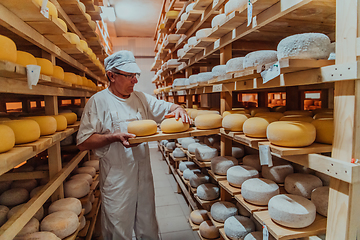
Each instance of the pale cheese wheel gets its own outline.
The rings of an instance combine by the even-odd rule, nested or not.
[[[212,32],[212,28],[205,28],[198,30],[195,35],[197,40],[199,40],[207,38]]]
[[[194,3],[190,3],[190,4],[186,6],[185,12],[187,13],[191,11],[191,9],[192,11],[195,4],[195,1]]]
[[[313,120],[313,118],[309,116],[293,115],[287,115],[282,117],[278,120],[281,121],[298,121],[311,123]]]
[[[293,173],[294,171],[293,166],[289,163],[281,159],[274,158],[272,159],[273,163],[273,167],[269,167],[268,165],[263,165],[262,168],[262,175],[263,177],[271,180],[277,183],[284,183],[286,176]]]
[[[320,33],[305,33],[301,34],[297,34],[285,38],[280,41],[277,47],[278,55],[279,60],[284,58],[297,59],[327,59],[331,51],[331,43],[329,37],[324,34]]]
[[[198,225],[202,223],[204,221],[209,220],[208,213],[208,211],[203,209],[199,209],[201,210],[195,210],[190,213],[190,218],[193,223]]]
[[[197,116],[195,119],[195,126],[199,129],[209,129],[220,128],[222,125],[222,119],[221,115],[215,114],[205,114],[203,115]]]
[[[26,204],[24,203],[19,205],[18,205],[10,209],[7,214],[7,219],[9,219],[21,209],[19,208],[21,208]],[[38,221],[42,221],[41,220],[44,216],[44,208],[42,205],[36,213],[35,213],[33,217],[37,219]]]
[[[179,165],[179,170],[182,172],[186,170],[187,169],[193,169],[197,168],[197,166],[194,162],[190,161],[186,161],[184,162],[180,162]]]
[[[39,220],[34,217],[29,220],[29,221],[18,233],[15,238],[16,239],[20,237],[22,237],[28,234],[34,233],[39,231],[39,227],[40,225]]]
[[[176,143],[174,142],[167,142],[169,143],[165,144],[165,147],[169,150],[174,150],[176,147]]]
[[[63,68],[59,66],[53,66],[53,77],[57,78],[61,80],[64,80],[65,77]]]
[[[212,205],[211,208],[210,212],[213,219],[218,222],[224,223],[226,219],[232,216],[234,216],[238,214],[238,210],[235,204],[231,203],[232,202],[221,201],[219,202],[217,202]]]
[[[78,4],[80,8],[83,12],[84,13],[86,13],[86,7],[84,3],[83,5],[83,3],[79,1]]]
[[[91,20],[91,16],[87,13],[83,14],[85,15],[85,17],[89,23]]]
[[[164,146],[170,141],[166,140],[162,140],[160,143],[160,145]]]
[[[151,120],[136,120],[138,121],[133,121],[128,124],[128,132],[134,134],[139,137],[142,136],[148,136],[157,133],[157,125],[155,121]]]
[[[238,161],[236,158],[229,156],[219,156],[211,159],[211,169],[213,173],[220,175],[225,175],[227,174],[227,170],[231,167],[238,165]]]
[[[289,174],[285,179],[284,185],[287,192],[291,194],[302,196],[306,198],[310,199],[311,195],[311,193],[315,188],[320,187],[322,186],[322,182],[321,179],[314,175],[301,173],[292,173],[294,174]]]
[[[180,21],[186,21],[189,15],[188,13],[183,13],[180,18]],[[177,29],[181,28],[177,26]],[[181,26],[183,24],[182,22]]]
[[[59,211],[52,213],[47,216],[41,221],[41,226],[40,224],[41,231],[46,231],[53,232],[58,237],[62,239],[74,233],[77,229],[80,223],[79,222],[78,217],[74,212],[70,211]]]
[[[10,61],[11,62],[16,63],[17,59],[17,48],[15,43],[9,38],[5,36],[1,35],[0,36],[0,60]]]
[[[175,87],[183,86],[186,84],[184,83],[186,78],[176,78],[178,79],[174,79],[172,86]]]
[[[84,51],[85,51],[89,48],[87,42],[84,40],[80,40],[80,48]]]
[[[84,209],[84,215],[85,215],[91,212],[92,208],[92,205],[91,200],[90,202],[89,200],[85,202],[82,206]]]
[[[0,226],[1,226],[8,220],[7,215],[9,211],[9,208],[7,206],[1,205],[0,206]]]
[[[316,135],[316,128],[310,123],[305,122],[285,121],[276,121],[278,122],[273,122],[268,125],[267,130],[267,137],[270,142],[275,145],[287,147],[303,147],[311,145],[315,141]]]
[[[322,186],[324,187],[319,187],[314,189],[311,194],[311,201],[315,204],[316,208],[316,211],[320,214],[324,216],[327,216],[328,209],[329,193],[329,187],[327,186]]]
[[[11,183],[14,181],[0,181],[0,194],[4,192],[9,189],[10,189]]]
[[[250,115],[253,117],[257,114],[261,112],[268,112],[271,110],[267,107],[256,107],[248,109],[250,110]]]
[[[207,146],[201,146],[195,149],[195,156],[197,160],[202,161],[211,161],[211,159],[217,156],[218,156],[218,152],[216,148],[212,148]]]
[[[37,65],[37,62],[35,57],[31,54],[27,52],[21,51],[17,51],[17,58],[16,63],[22,65],[22,66],[33,65]]]
[[[175,158],[182,158],[186,156],[184,152],[179,148],[175,148],[173,152],[172,153]]]
[[[51,204],[48,209],[48,213],[50,214],[54,212],[63,211],[69,211],[73,212],[77,215],[81,215],[80,214],[82,210],[82,205],[80,200],[76,198],[70,197],[66,198],[60,199]]]
[[[284,114],[280,112],[258,112],[260,113],[256,113],[255,116],[256,117],[264,117],[275,118],[277,120],[284,116]]]
[[[232,240],[244,239],[246,235],[247,235],[251,232],[255,231],[255,225],[253,221],[249,218],[244,216],[236,215],[237,216],[232,216],[227,219],[224,224],[224,230],[227,237]]]
[[[64,193],[65,197],[69,197],[80,198],[85,196],[89,193],[90,189],[90,185],[89,184],[86,180],[80,179],[72,180],[70,180],[64,183]]]
[[[246,7],[247,1],[245,0],[229,0],[225,5],[224,11],[225,9],[225,14],[228,15],[235,11],[239,11],[239,10],[244,8]]]
[[[211,183],[206,183],[198,186],[197,189],[196,193],[197,195],[200,199],[210,201],[219,198],[220,194],[220,188],[215,185]]]
[[[228,60],[226,64],[226,73],[234,72],[235,71],[239,71],[243,70],[244,66],[243,68],[244,57],[236,57],[238,58],[233,58]]]
[[[255,51],[250,53],[246,55],[244,59],[243,64],[244,69],[246,68],[253,67],[257,67],[257,66],[274,62],[278,61],[277,60],[277,52],[272,50],[262,50],[258,51]]]
[[[246,235],[244,239],[245,240],[263,240],[263,232],[261,231],[257,231],[255,232],[251,232]]]
[[[91,166],[86,166],[88,167],[84,166],[86,167],[80,167],[74,170],[73,172],[76,174],[86,173],[92,176],[93,177],[95,177],[96,173],[96,169],[95,168]]]
[[[179,138],[177,139],[178,143],[182,144],[182,142],[188,139],[193,139],[193,137],[185,137],[183,138]]]
[[[189,180],[191,187],[196,188],[200,185],[202,184],[209,183],[210,181],[210,177],[204,174],[200,173],[195,173],[194,175],[190,176]]]
[[[0,137],[1,135],[0,142],[0,153],[2,153],[8,151],[14,147],[15,143],[15,135],[13,130],[9,126],[2,124],[0,124]]]
[[[57,131],[62,131],[66,129],[67,127],[67,120],[65,116],[61,115],[52,115],[52,117],[54,117],[57,123],[57,127],[56,131],[59,132]]]
[[[189,44],[185,43],[187,44],[184,44],[183,48],[185,52],[186,53],[189,49],[190,51],[190,47],[191,48]]]
[[[196,75],[198,76],[197,77],[196,76],[197,82],[207,82],[212,79],[213,79],[214,75],[212,72],[202,72]]]
[[[265,138],[267,137],[266,132],[268,126],[271,122],[275,122],[276,120],[275,118],[265,117],[253,117],[246,120],[243,125],[243,131],[246,136],[256,138]]]
[[[37,64],[38,65],[41,67],[40,73],[45,75],[52,76],[53,76],[53,66],[52,62],[47,59],[43,58],[36,58]]]
[[[64,72],[64,81],[72,84],[77,84],[77,78],[76,74],[69,72]]]
[[[81,174],[76,174],[70,177],[70,180],[81,179],[85,180],[91,185],[93,181],[93,177],[90,174],[86,173],[79,173]]]
[[[49,2],[48,1],[47,6],[49,9],[49,15],[53,17],[54,18],[58,18],[58,12],[56,7],[53,3]]]
[[[191,176],[192,176],[198,173],[201,173],[201,170],[196,168],[192,169],[188,168],[183,171],[183,176],[185,180],[189,180]]]
[[[86,220],[85,216],[82,216],[80,219],[80,224],[79,229],[82,230],[86,225]]]
[[[185,52],[186,51],[182,48],[180,49],[178,49],[177,54],[178,57],[181,58],[184,56]]]
[[[316,206],[309,200],[303,197],[297,195],[287,194],[282,194],[272,197],[269,202],[268,207],[269,214],[273,221],[277,223],[286,227],[295,228],[302,228],[306,227],[310,225],[314,222],[316,215]]]
[[[212,28],[216,27],[223,24],[225,22],[226,18],[226,14],[220,14],[216,15],[212,20],[211,23]]]
[[[197,40],[196,37],[190,37],[187,42],[190,47],[191,45],[191,47],[197,44]]]
[[[80,44],[80,39],[78,35],[74,33],[68,32],[64,34],[68,37],[71,44],[76,44],[74,45]]]
[[[21,120],[14,120],[2,122],[2,124],[6,125],[12,129],[14,133],[15,137],[15,144],[20,144],[32,142],[37,140],[40,136],[40,129],[39,125],[36,121],[29,119],[23,119]]]
[[[71,125],[75,123],[77,120],[77,115],[75,113],[71,112],[67,112],[65,113],[59,113],[59,115],[61,115],[65,117],[67,121],[67,125]]]
[[[183,140],[181,144],[184,149],[188,149],[188,146],[191,144],[196,143],[196,140],[191,138],[189,139],[187,139]]]
[[[260,158],[258,154],[250,154],[252,155],[248,155],[244,156],[242,160],[244,165],[253,167],[254,168],[258,171],[261,172],[262,167],[260,162]]]
[[[333,143],[334,133],[334,120],[331,118],[319,118],[321,119],[317,119],[311,122],[315,127],[316,129],[316,137],[315,142],[328,144],[332,144]]]
[[[3,205],[10,207],[13,206],[21,204],[25,202],[29,199],[29,193],[26,189],[22,188],[13,188],[3,192],[0,196],[0,204]]]
[[[283,114],[285,115],[283,116],[292,115],[308,116],[312,117],[313,113],[312,115],[312,112],[304,110],[293,110],[289,111],[285,111]]]
[[[211,71],[214,76],[221,76],[226,74],[226,65],[216,65],[218,66],[214,66],[212,69],[212,71]]]
[[[269,200],[274,196],[280,194],[279,187],[274,181],[268,179],[260,178],[253,178],[245,181],[244,182],[241,187],[241,194],[244,199],[249,202],[256,205],[267,205]]]
[[[24,180],[16,180],[12,182],[11,187],[12,188],[23,188],[30,192],[35,188],[36,188],[38,183],[37,183],[36,179],[28,179]]]
[[[30,119],[35,120],[38,124],[40,128],[40,135],[43,136],[53,134],[56,132],[57,128],[57,122],[55,118],[51,116],[36,116],[32,117],[29,117]]]
[[[62,26],[65,33],[68,31],[67,25],[65,21],[59,18],[56,18],[56,21]]]
[[[199,229],[200,234],[203,238],[210,239],[216,239],[220,237],[220,234],[218,228],[215,227],[210,220],[205,220],[207,221],[204,221],[200,224]]]
[[[197,74],[194,74],[189,76],[189,80],[190,86],[192,84],[196,84],[197,82]],[[195,119],[196,115],[195,117],[191,116],[192,119]],[[194,111],[195,114],[197,111]],[[185,45],[187,45],[186,43]],[[184,47],[185,49],[185,46]]]
[[[57,237],[54,233],[50,232],[42,231],[40,232],[36,232],[28,234],[27,234],[20,239],[22,240],[61,240],[61,239]]]
[[[184,123],[180,117],[177,121],[175,118],[170,118],[168,119],[164,119],[161,124],[160,127],[161,131],[164,133],[170,133],[183,132],[189,129],[189,123]]]
[[[226,130],[234,131],[235,132],[239,132],[243,131],[243,125],[246,120],[248,120],[248,119],[245,115],[241,114],[230,114],[223,118],[222,123],[222,127]]]
[[[239,159],[243,157],[245,153],[244,147],[241,145],[239,146],[233,146],[232,149],[232,157],[233,157],[237,159]]]
[[[232,186],[240,188],[243,182],[251,178],[255,178],[259,177],[259,172],[254,168],[249,166],[243,165],[241,166],[234,166],[228,169],[227,172],[227,180],[231,186]]]
[[[96,171],[99,171],[99,167],[100,161],[98,160],[88,160],[90,161],[85,161],[82,165],[82,166],[87,167],[94,167]]]

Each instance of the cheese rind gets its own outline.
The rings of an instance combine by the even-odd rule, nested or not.
[[[81,179],[78,179],[74,180],[70,180],[64,183],[64,194],[66,198],[70,197],[79,198],[83,197],[88,194],[90,190],[90,186],[88,182],[85,180]]]
[[[244,57],[236,57],[238,58],[233,58],[228,60],[226,64],[226,73],[234,72],[235,71],[239,71],[243,70],[243,65]]]
[[[3,205],[10,207],[21,204],[25,202],[29,199],[29,193],[26,189],[22,188],[13,188],[3,192],[0,196],[0,204]]]
[[[37,65],[37,62],[35,57],[31,54],[27,52],[21,51],[17,51],[17,58],[16,63],[26,67],[28,65]]]
[[[248,166],[243,165],[241,166],[234,166],[228,169],[227,172],[227,179],[230,185],[236,187],[240,188],[244,181],[248,179],[253,178],[259,177],[259,173],[255,168]]]
[[[238,214],[238,210],[234,204],[230,202],[222,201],[212,204],[210,212],[212,217],[215,221],[223,223],[227,219],[232,216],[236,216],[234,215]]]
[[[244,59],[243,64],[244,69],[247,68],[251,67],[255,67],[259,65],[275,62],[277,61],[277,52],[272,50],[262,50],[258,51],[255,51],[247,54]]]
[[[38,232],[39,230],[39,224],[40,226],[39,220],[34,217],[29,220],[29,221],[18,233],[15,238],[22,237],[26,235],[31,233]]]
[[[207,216],[208,211],[203,209],[199,209],[201,210],[195,210],[190,213],[190,218],[193,223],[198,225],[202,223],[204,221],[209,220],[208,214]]]
[[[237,159],[239,159],[243,157],[245,153],[244,147],[241,145],[239,146],[233,146],[232,149],[232,157],[233,157]]]
[[[269,200],[274,196],[280,193],[279,188],[279,186],[274,182],[268,179],[260,178],[254,178],[244,181],[244,182],[241,187],[241,193],[244,199],[249,202],[256,205],[267,205]]]
[[[238,161],[236,158],[228,156],[219,156],[211,159],[211,169],[213,173],[220,175],[226,175],[228,169],[233,166],[238,165]]]
[[[247,234],[251,232],[255,231],[255,225],[254,223],[250,218],[242,216],[237,215],[235,216],[230,217],[225,221],[224,226],[224,230],[227,237],[232,240],[244,239]]]
[[[257,231],[256,232],[252,232],[247,234],[244,239],[245,240],[263,240],[263,232]]]
[[[47,59],[43,58],[36,58],[37,64],[38,65],[41,67],[40,73],[45,75],[52,76],[53,76],[53,66],[52,62]]]
[[[187,169],[195,169],[197,165],[193,162],[192,161],[188,161],[186,162],[180,162],[179,166],[179,170],[182,172],[186,170]]]
[[[244,165],[253,167],[254,168],[258,171],[261,172],[262,167],[260,162],[260,158],[258,154],[250,154],[252,155],[248,155],[244,156],[242,160]]]
[[[205,28],[198,30],[195,35],[197,40],[200,40],[208,37],[212,32],[212,28]]]
[[[310,199],[311,195],[311,193],[315,188],[323,186],[322,185],[322,183],[321,179],[316,176],[310,174],[300,173],[296,173],[292,174],[289,174],[285,179],[284,186],[285,184],[285,189],[288,193],[305,197],[306,198]]]
[[[85,161],[82,166],[85,167],[94,167],[96,171],[99,171],[99,167],[100,161],[98,160],[88,160],[90,161]]]
[[[138,137],[143,136],[147,136],[155,134],[157,131],[157,125],[155,121],[151,120],[138,120],[136,121],[130,122],[128,125],[128,132],[134,134]]]
[[[71,112],[67,112],[65,113],[59,113],[59,115],[61,115],[65,117],[67,121],[67,125],[71,125],[75,123],[77,120],[77,116],[76,114],[72,112],[70,113]]]
[[[79,199],[71,197],[66,198],[60,199],[54,202],[50,205],[48,210],[49,214],[55,212],[62,211],[66,210],[74,212],[77,216],[78,215],[81,213],[82,207],[81,202]]]
[[[169,118],[171,119],[167,119],[163,120],[160,126],[162,132],[167,133],[172,133],[183,132],[189,129],[189,125],[188,123],[184,123],[180,117],[177,121],[175,118]]]
[[[212,19],[211,24],[212,28],[216,27],[222,24],[222,22],[223,24],[226,18],[226,14],[219,14],[217,15]]]
[[[93,177],[95,177],[96,173],[96,169],[94,167],[90,166],[86,166],[84,167],[80,167],[74,170],[73,172],[77,174],[86,173],[92,176]]]
[[[192,169],[188,169],[190,168],[186,169],[183,171],[183,175],[184,179],[189,180],[191,176],[195,175],[197,173],[201,173],[201,170],[196,168]]]
[[[211,161],[211,159],[217,156],[218,156],[218,152],[216,148],[212,148],[207,146],[202,146],[195,149],[195,156],[197,160],[202,161]]]
[[[91,185],[93,181],[93,177],[90,174],[86,173],[79,173],[81,174],[76,174],[70,177],[70,180],[81,179],[85,180]]]
[[[80,223],[79,222],[78,217],[74,212],[70,211],[58,211],[47,215],[41,222],[41,226],[40,224],[41,231],[46,231],[53,232],[58,237],[62,239],[70,235],[76,231]]]
[[[8,151],[14,147],[15,143],[15,135],[13,130],[9,126],[2,124],[0,124],[0,137],[1,135],[0,142],[0,153],[2,153]]]
[[[197,173],[195,174],[191,176],[190,176],[189,180],[191,187],[196,188],[200,185],[202,184],[209,183],[210,181],[210,177],[204,174],[200,173]]]
[[[240,10],[240,9],[245,7],[247,2],[246,0],[232,0],[228,1],[225,5],[225,14],[228,15],[235,11]]]
[[[38,124],[40,128],[40,135],[43,136],[52,134],[56,132],[57,128],[57,122],[55,118],[51,116],[36,116],[32,117],[27,117],[30,119],[35,120]]]
[[[40,128],[39,124],[35,121],[30,119],[23,119],[21,120],[14,120],[2,122],[2,124],[6,125],[12,129],[14,133],[15,137],[15,144],[20,144],[32,142],[37,140],[40,136]]]
[[[215,114],[205,114],[203,115],[197,116],[195,119],[195,126],[199,129],[209,129],[220,128],[222,125],[222,119],[221,115]]]
[[[209,200],[207,201],[213,200],[219,198],[220,194],[220,188],[215,185],[211,183],[204,183],[206,184],[202,184],[197,187],[197,195],[200,199],[205,200]]]
[[[57,131],[62,131],[66,129],[67,127],[67,121],[65,116],[61,115],[52,115],[52,117],[54,117],[57,123],[57,127],[56,131],[59,132]]]
[[[293,173],[294,171],[293,166],[289,163],[283,160],[275,158],[274,160],[273,158],[273,165],[274,166],[270,167],[267,165],[263,165],[262,168],[262,175],[263,177],[271,180],[277,183],[284,183],[286,176]]]
[[[225,116],[222,121],[222,127],[226,130],[238,132],[243,131],[243,125],[246,120],[248,120],[247,116],[246,116],[242,114],[231,114],[226,116]]]
[[[329,193],[329,186],[322,186],[324,187],[319,187],[314,189],[311,194],[311,201],[315,204],[316,208],[316,211],[320,214],[324,216],[327,216],[328,209]]]

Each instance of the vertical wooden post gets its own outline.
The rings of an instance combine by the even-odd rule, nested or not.
[[[83,108],[85,107],[86,103],[86,97],[82,97],[81,100],[80,107]]]
[[[226,46],[225,47],[220,49],[220,65],[225,65],[228,60],[232,58],[232,44],[230,44]]]
[[[322,90],[321,91],[321,108],[328,108],[328,102],[329,104],[328,97],[329,97],[328,93],[329,93],[328,89],[324,89]]]
[[[286,110],[299,110],[300,108],[300,102],[299,95],[299,91],[297,86],[292,86],[294,87],[287,87],[286,90]]]
[[[28,99],[23,99],[22,102],[22,111],[26,113],[29,113],[31,109],[30,102],[30,100]]]
[[[188,78],[190,78],[188,77],[192,75],[192,70],[193,70],[191,66],[189,69],[188,67],[185,71],[185,77]]]
[[[258,107],[267,107],[267,92],[258,92]]]
[[[186,97],[186,107],[188,108],[192,108],[193,104],[192,97],[194,95],[187,94]]]

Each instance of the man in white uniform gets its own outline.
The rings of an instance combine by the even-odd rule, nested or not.
[[[158,227],[155,212],[153,177],[151,172],[149,148],[147,143],[136,145],[130,145],[128,139],[136,136],[127,132],[127,125],[130,121],[145,119],[152,119],[159,123],[165,117],[181,117],[183,122],[190,122],[190,118],[182,107],[178,105],[159,100],[152,96],[141,92],[137,92],[133,90],[134,85],[138,82],[137,77],[141,73],[132,53],[128,51],[120,51],[105,59],[105,67],[107,76],[111,85],[106,89],[97,93],[90,98],[85,107],[77,137],[78,146],[80,150],[94,149],[96,154],[100,159],[100,185],[102,205],[101,211],[102,227],[102,233],[104,240],[131,240],[133,228],[135,230],[136,238],[144,240],[158,240]]]

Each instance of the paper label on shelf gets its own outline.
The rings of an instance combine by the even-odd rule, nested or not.
[[[264,223],[263,228],[263,240],[268,240],[269,238],[269,233],[266,225]]]
[[[273,163],[272,162],[272,156],[270,150],[270,146],[266,145],[260,145],[259,147],[259,151],[260,161],[261,165],[269,165],[267,166],[272,167]]]
[[[214,44],[214,49],[218,48],[220,45],[220,39],[219,39],[215,41]]]
[[[213,85],[213,87],[212,91],[215,92],[221,92],[222,90],[222,84],[215,84],[217,85]]]
[[[250,26],[250,25],[252,21],[252,16],[253,6],[251,2],[251,0],[248,0],[247,13],[247,17],[248,21],[247,23],[247,27]]]
[[[49,8],[47,6],[48,0],[43,0],[42,2],[41,11],[40,9],[41,14],[42,14],[47,18],[49,18]]]
[[[252,28],[255,28],[257,25],[257,18],[258,17],[254,16],[252,22]]]
[[[177,91],[177,95],[186,95],[186,91],[184,90],[180,90],[182,91]]]
[[[280,75],[280,70],[279,61],[278,61],[269,68],[265,70],[260,73],[263,79],[263,84],[264,84]]]
[[[328,60],[336,60],[336,53],[330,53]]]
[[[29,89],[32,89],[32,86],[36,86],[38,82],[40,75],[40,73],[41,67],[37,65],[28,65],[26,66],[27,72],[27,80]]]

